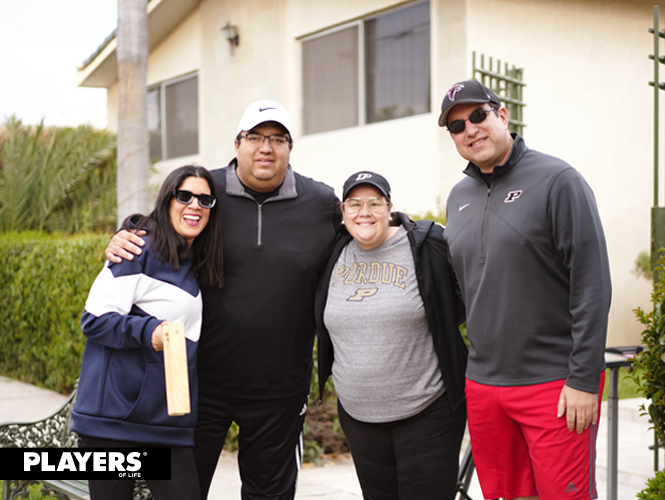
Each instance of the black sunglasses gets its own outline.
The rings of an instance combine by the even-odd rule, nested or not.
[[[217,200],[215,196],[204,194],[195,194],[189,191],[175,189],[173,195],[178,202],[185,205],[188,205],[192,203],[195,197],[198,198],[199,204],[202,208],[213,208],[215,205]]]
[[[496,112],[496,109],[488,109],[478,108],[472,112],[468,118],[464,120],[456,120],[448,124],[447,127],[450,133],[455,134],[459,134],[465,130],[467,120],[474,124],[478,124],[482,122],[486,119],[488,113],[492,112]]]

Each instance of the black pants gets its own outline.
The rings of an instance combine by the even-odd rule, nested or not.
[[[241,496],[243,500],[290,500],[294,499],[298,472],[302,461],[303,427],[308,395],[302,394],[286,398],[265,400],[236,399],[210,394],[199,390],[198,420],[195,431],[195,454],[201,488],[201,500],[206,499],[218,460],[230,425],[234,421],[239,425],[239,444],[238,463],[242,483]]]
[[[199,500],[199,489],[198,476],[192,447],[171,447],[171,480],[145,480],[155,500]],[[134,480],[90,480],[89,484],[91,500],[132,500]],[[132,442],[106,439],[80,435],[78,442],[79,448],[100,448],[123,447],[137,448],[144,445]]]
[[[465,405],[452,412],[445,393],[422,412],[410,418],[388,423],[367,423],[356,420],[348,414],[338,401],[338,411],[341,425],[350,447],[364,499],[373,500],[452,500],[456,493],[460,449],[465,429],[466,415]]]

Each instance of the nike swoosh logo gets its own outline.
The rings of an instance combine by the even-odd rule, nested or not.
[[[469,206],[470,206],[470,203],[468,203],[464,205],[459,207],[458,211],[460,211],[460,212]]]
[[[259,108],[259,112],[262,112],[266,110],[272,109],[276,109],[278,108],[271,107],[267,107],[265,108]]]

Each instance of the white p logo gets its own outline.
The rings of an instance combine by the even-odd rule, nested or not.
[[[356,181],[359,181],[369,179],[372,177],[372,174],[366,173],[362,173],[357,176]]]
[[[515,191],[511,191],[507,193],[507,196],[503,203],[511,203],[521,196],[522,192],[522,190],[519,190]]]

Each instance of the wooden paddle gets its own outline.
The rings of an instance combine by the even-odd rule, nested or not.
[[[184,324],[180,322],[166,322],[163,324],[164,344],[164,358],[166,385],[167,411],[170,416],[180,416],[190,413],[190,399],[186,343],[184,331]]]

